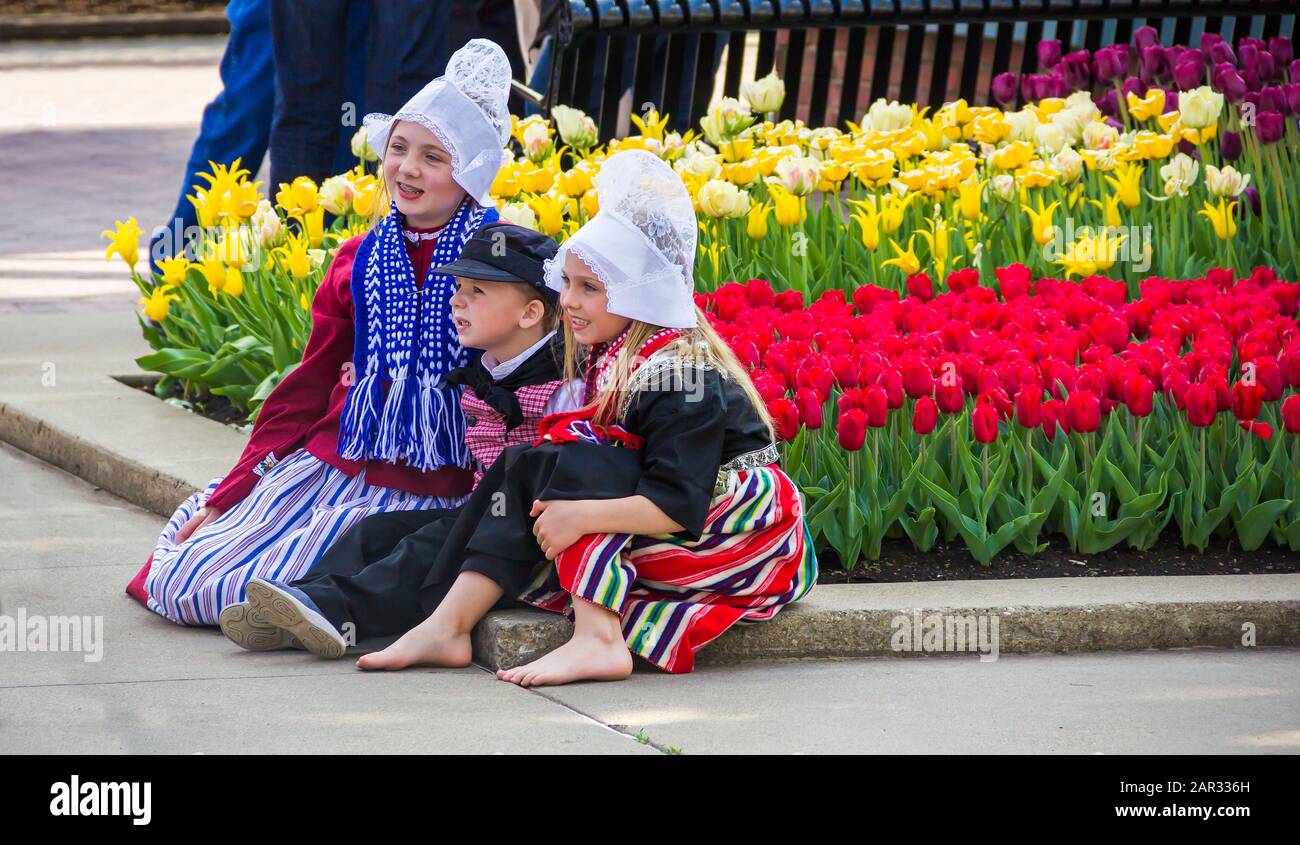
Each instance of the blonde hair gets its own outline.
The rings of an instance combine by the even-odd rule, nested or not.
[[[724,378],[732,379],[741,387],[754,410],[766,427],[770,437],[775,440],[775,426],[763,400],[750,378],[747,370],[697,305],[696,309],[697,327],[682,330],[680,338],[664,347],[674,351],[680,360],[701,361],[720,371]],[[639,363],[637,354],[642,345],[663,327],[632,319],[625,339],[609,368],[604,387],[588,407],[595,407],[594,420],[604,425],[616,420],[628,397],[629,385],[633,371]],[[563,324],[564,340],[564,375],[566,382],[580,377],[580,368],[589,351],[576,341],[569,323],[565,320]]]

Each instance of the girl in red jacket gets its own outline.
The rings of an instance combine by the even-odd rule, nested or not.
[[[474,482],[457,388],[443,383],[445,374],[468,363],[450,314],[449,301],[456,288],[454,277],[427,271],[455,260],[474,231],[499,219],[488,191],[500,167],[508,160],[510,64],[499,45],[476,38],[452,56],[444,76],[432,81],[393,116],[369,115],[364,122],[372,149],[382,151],[383,182],[393,202],[389,213],[368,233],[341,244],[312,304],[313,328],[302,361],[267,397],[242,456],[230,473],[184,501],[163,530],[151,558],[127,591],[156,612],[181,625],[216,625],[222,608],[244,599],[246,583],[254,576],[291,581],[307,571],[335,539],[367,515],[385,511],[450,507],[461,503]]]

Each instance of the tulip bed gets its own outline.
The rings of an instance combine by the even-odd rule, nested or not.
[[[906,537],[919,551],[959,539],[981,564],[1009,545],[1026,554],[1041,551],[1054,534],[1080,554],[1098,553],[1121,544],[1147,550],[1171,522],[1185,545],[1202,550],[1215,538],[1232,540],[1248,551],[1270,541],[1300,552],[1300,334],[1296,321],[1300,284],[1285,282],[1263,267],[1242,280],[1219,268],[1193,281],[1145,280],[1140,300],[1128,300],[1124,283],[1094,276],[1081,283],[1032,278],[1026,266],[1000,268],[1001,296],[966,270],[949,276],[947,292],[931,298],[863,285],[850,297],[831,290],[806,307],[798,291],[776,292],[763,280],[729,284],[697,298],[753,374],[785,441],[785,465],[808,498],[810,527],[819,546],[834,548],[841,561],[878,557],[883,539]]]
[[[1296,432],[1300,425],[1296,305],[1300,257],[1300,69],[1288,39],[1240,39],[1235,48],[1209,35],[1198,48],[1160,46],[1145,27],[1132,44],[1062,55],[1051,41],[1039,45],[1042,73],[994,80],[1002,108],[949,103],[935,110],[880,100],[843,129],[772,120],[785,95],[782,80],[770,75],[713,104],[697,132],[670,133],[658,112],[633,115],[639,134],[601,144],[592,119],[571,108],[512,122],[513,156],[491,187],[505,219],[563,240],[598,211],[600,164],[617,150],[644,147],[672,163],[695,202],[701,223],[696,275],[699,300],[750,367],[781,429],[785,462],[807,495],[815,541],[847,563],[877,556],[885,538],[904,538],[920,550],[959,540],[984,564],[1007,545],[1032,554],[1055,536],[1082,554],[1125,545],[1146,549],[1167,531],[1194,549],[1223,538],[1250,549],[1269,542],[1300,551]],[[164,374],[159,393],[218,394],[251,415],[300,357],[310,330],[310,302],[338,243],[365,230],[387,202],[362,133],[357,134],[358,167],[316,185],[304,177],[278,187],[273,203],[240,165],[215,166],[192,196],[201,228],[182,255],[138,273],[140,228],[133,218],[106,234],[142,292],[142,332],[155,350],[138,364]]]

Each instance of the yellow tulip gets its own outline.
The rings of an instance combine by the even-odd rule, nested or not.
[[[240,296],[244,289],[244,283],[242,274],[237,267],[228,267],[226,270],[224,284],[221,291],[231,296]]]
[[[1162,159],[1168,157],[1176,139],[1169,135],[1161,135],[1144,129],[1134,135],[1133,148],[1142,158],[1153,159]],[[1162,94],[1162,90],[1156,89]]]
[[[100,236],[110,238],[110,243],[106,249],[105,260],[109,261],[115,252],[132,270],[139,259],[139,239],[143,232],[134,216],[125,221],[115,221],[115,230],[104,230]]]
[[[773,195],[775,203],[775,216],[779,225],[788,228],[802,223],[806,217],[806,201],[804,197],[797,196],[786,191],[779,183],[773,182],[768,183],[769,192]]]
[[[758,178],[760,171],[756,160],[751,158],[740,162],[724,164],[723,169],[724,177],[733,184],[742,187],[748,186],[755,182]]]
[[[865,248],[873,252],[878,248],[880,239],[880,212],[869,210],[865,207],[860,207],[851,217],[860,226],[862,242]]]
[[[167,293],[163,287],[157,287],[152,290],[150,295],[147,299],[142,297],[138,302],[143,306],[146,317],[156,323],[161,323],[166,319],[169,309],[170,301],[179,298],[174,294]]]
[[[1126,93],[1126,101],[1130,115],[1137,120],[1148,120],[1163,114],[1166,98],[1164,89],[1156,87],[1150,90],[1146,97],[1139,97],[1133,92]]]
[[[522,190],[517,177],[517,166],[513,161],[500,168],[490,188],[491,195],[499,199],[512,199]]]
[[[1052,241],[1055,233],[1055,227],[1053,223],[1053,215],[1056,208],[1060,205],[1060,201],[1054,201],[1043,209],[1041,197],[1037,211],[1028,205],[1022,205],[1022,209],[1031,219],[1034,240],[1041,246],[1045,246]]]
[[[651,108],[643,118],[635,114],[629,115],[630,119],[637,127],[642,137],[662,141],[664,137],[664,132],[669,119],[668,115],[661,116],[657,110]]]
[[[567,196],[576,198],[581,196],[592,187],[591,175],[587,169],[580,167],[575,167],[560,174],[558,181],[559,189]]]
[[[958,185],[959,204],[960,210],[964,219],[972,222],[978,220],[982,213],[982,204],[983,192],[988,180],[968,180]]]
[[[930,248],[932,260],[935,266],[937,276],[941,278],[945,277],[945,271],[950,250],[949,245],[947,224],[943,218],[939,218],[934,221],[934,233],[923,229],[916,233],[925,239]]]
[[[1234,237],[1237,231],[1236,217],[1235,212],[1238,205],[1237,201],[1229,202],[1221,198],[1217,205],[1212,205],[1206,201],[1202,210],[1196,212],[1209,220],[1218,239],[1223,240],[1228,240]]]
[[[324,207],[318,207],[301,218],[305,229],[305,233],[312,248],[318,248],[322,245],[324,237]]]
[[[190,263],[183,255],[160,260],[158,264],[161,271],[162,283],[168,287],[175,288],[182,284],[190,267]]]
[[[1026,141],[1018,141],[1010,144],[994,153],[992,160],[993,164],[1000,168],[1007,170],[1016,170],[1028,162],[1033,156],[1033,147]]]
[[[309,241],[301,235],[295,235],[288,238],[285,245],[276,249],[274,253],[281,258],[293,278],[300,280],[306,279],[310,275],[311,269],[311,261],[308,253]]]
[[[902,225],[904,212],[911,202],[915,194],[910,194],[901,197],[891,193],[884,197],[881,208],[880,225],[883,232],[888,235],[894,234]]]
[[[751,138],[737,138],[726,141],[719,146],[719,151],[722,155],[724,162],[733,163],[745,160],[753,155],[755,141]]]
[[[594,189],[588,191],[581,199],[581,208],[588,219],[595,216],[599,209],[598,191]]]
[[[214,296],[222,289],[226,281],[226,268],[219,258],[213,257],[207,257],[198,265],[201,273],[208,285],[210,293]]]
[[[380,182],[373,176],[367,175],[357,180],[354,184],[353,209],[356,215],[364,218],[370,216],[378,211],[376,207],[380,198]]]
[[[768,230],[767,218],[772,209],[771,202],[764,202],[757,205],[752,205],[747,214],[746,233],[748,237],[754,240],[761,240],[767,236]]]
[[[553,237],[562,229],[564,221],[562,204],[554,198],[546,195],[540,195],[532,199],[529,204],[536,214],[540,231],[549,236]]]
[[[907,277],[919,272],[921,265],[919,260],[914,251],[915,233],[908,241],[908,247],[905,251],[891,237],[889,244],[896,254],[895,258],[883,261],[881,265],[892,265],[898,267]]]
[[[1127,208],[1132,209],[1138,206],[1141,198],[1140,191],[1140,182],[1144,169],[1141,165],[1130,162],[1123,162],[1116,167],[1114,176],[1108,175],[1103,178],[1112,186],[1120,200]]]
[[[309,177],[301,176],[294,179],[292,183],[280,183],[280,189],[276,195],[276,202],[290,216],[301,216],[315,209],[318,204],[318,190],[316,185]]]

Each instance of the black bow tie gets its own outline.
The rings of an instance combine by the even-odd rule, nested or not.
[[[508,432],[522,423],[524,417],[516,392],[520,388],[558,380],[560,376],[557,350],[562,349],[562,340],[557,345],[558,333],[553,342],[541,347],[509,375],[499,381],[495,381],[487,369],[479,361],[451,371],[446,376],[446,383],[453,386],[466,385],[482,401],[502,415]]]

